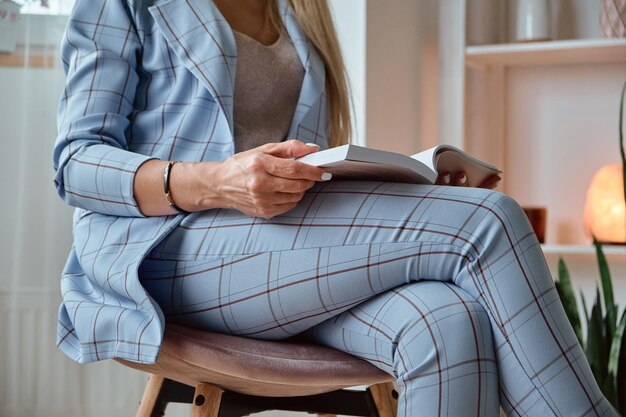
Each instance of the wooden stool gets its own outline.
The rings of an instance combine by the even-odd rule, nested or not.
[[[274,409],[317,413],[318,417],[331,417],[338,414],[368,417],[396,417],[398,392],[394,384],[395,378],[363,360],[340,351],[293,338],[283,341],[265,341],[202,331],[175,325],[167,324],[159,358],[155,364],[148,365],[117,359],[124,365],[151,373],[136,417],[155,417],[164,415],[167,404],[171,402],[192,403],[192,417],[242,417],[250,414]],[[343,390],[358,385],[368,386],[366,391]]]

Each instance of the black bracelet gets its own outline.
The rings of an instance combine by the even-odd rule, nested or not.
[[[164,190],[165,196],[168,202],[168,205],[176,210],[181,213],[186,214],[190,214],[189,212],[182,209],[175,204],[171,197],[169,186],[170,173],[171,169],[175,163],[179,162],[181,161],[170,161],[165,168],[164,175]]]

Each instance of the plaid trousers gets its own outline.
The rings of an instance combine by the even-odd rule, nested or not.
[[[229,209],[210,210],[191,214],[148,254],[138,270],[141,283],[162,309],[167,321],[219,332],[264,339],[281,339],[298,334],[359,357],[395,376],[400,389],[398,416],[497,416],[499,404],[509,416],[570,417],[619,415],[599,390],[582,349],[565,314],[537,240],[522,210],[513,199],[499,192],[481,189],[360,181],[333,181],[313,186],[294,210],[268,220],[250,217]]]

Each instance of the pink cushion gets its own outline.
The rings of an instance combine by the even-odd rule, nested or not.
[[[371,385],[395,380],[392,376],[361,359],[331,348],[300,341],[264,341],[223,334],[207,332],[170,324],[167,324],[164,339],[158,360],[153,366],[118,360],[125,365],[194,386],[201,382],[210,383],[235,392],[263,396],[291,396],[310,395],[358,385]]]

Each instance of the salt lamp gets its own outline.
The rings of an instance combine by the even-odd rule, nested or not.
[[[594,236],[599,242],[606,243],[622,244],[626,243],[626,205],[624,197],[624,190],[622,165],[617,164],[603,166],[592,178],[587,194],[584,210],[584,219],[585,231],[590,237]]]

